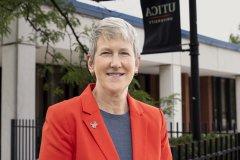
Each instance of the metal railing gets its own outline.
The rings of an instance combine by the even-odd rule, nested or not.
[[[42,123],[38,121],[34,120],[20,119],[14,119],[12,120],[11,121],[11,160],[35,160],[38,158],[40,146],[41,138]]]
[[[240,133],[228,133],[230,134],[222,135],[219,137],[213,138],[206,140],[194,142],[191,142],[179,145],[171,146],[172,153],[174,158],[174,160],[239,160],[240,158]]]
[[[188,124],[184,123],[177,123],[179,122],[174,123],[170,122],[168,125],[168,130],[169,138],[176,138],[181,136],[185,134],[191,134],[192,132],[192,126],[189,122]],[[217,128],[215,124],[203,123],[201,125],[201,131],[203,134],[214,133],[221,134],[236,133],[237,131],[237,125],[235,123],[231,126],[229,126],[224,127],[218,126]],[[211,124],[211,128],[210,130],[210,126]]]

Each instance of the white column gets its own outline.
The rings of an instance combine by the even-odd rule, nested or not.
[[[19,118],[30,119],[28,118],[35,119],[35,79],[36,53],[35,45],[30,42],[26,41],[25,37],[29,36],[31,29],[23,19],[19,19],[12,22],[10,26],[11,32],[9,36],[3,38],[2,49],[2,90],[1,119],[1,159],[10,160],[11,134],[11,119]],[[20,38],[23,41],[19,41]]]
[[[175,65],[162,65],[159,70],[160,72],[160,79],[159,77],[160,83],[160,98],[169,96],[169,95],[177,93],[178,94],[180,95],[177,97],[181,99],[181,92],[182,94],[181,85],[181,66]],[[176,127],[176,123],[178,122],[179,124],[179,129],[181,132],[182,128],[182,102],[177,100],[174,106],[174,111],[172,116],[166,116],[167,118],[168,126],[171,121],[173,124],[173,128],[175,131]]]
[[[17,63],[18,63],[17,68],[17,114],[17,118],[31,119],[35,119],[35,81],[36,55],[36,51],[35,46],[31,45],[21,44],[19,44],[17,50],[18,48],[18,51],[17,56],[18,54]]]
[[[237,131],[240,132],[240,76],[237,76],[236,79],[236,112],[237,126]]]

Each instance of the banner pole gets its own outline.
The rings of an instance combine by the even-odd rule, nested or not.
[[[192,95],[191,99],[192,109],[192,124],[193,140],[197,141],[201,140],[201,130],[200,119],[201,115],[200,110],[200,93],[199,74],[199,65],[198,61],[199,51],[199,45],[197,33],[197,17],[196,4],[196,0],[189,0],[190,29],[190,47],[191,67],[191,81]]]

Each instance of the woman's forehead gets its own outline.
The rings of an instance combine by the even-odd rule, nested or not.
[[[125,37],[121,34],[118,33],[114,34],[108,33],[110,34],[102,34],[98,37],[97,42],[98,43],[100,39],[103,43],[103,41],[108,43],[111,42],[116,41],[120,41],[128,43],[132,45],[133,45],[133,40],[130,40],[130,37]]]
[[[98,39],[100,39],[101,38],[110,41],[108,40],[113,40],[120,39],[124,41],[129,41],[130,43],[130,37],[129,37],[125,35],[120,32],[113,32],[103,31],[99,37]]]

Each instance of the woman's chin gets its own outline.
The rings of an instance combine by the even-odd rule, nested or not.
[[[110,85],[105,88],[111,93],[114,94],[118,94],[124,92],[126,89],[127,88],[122,86],[116,85]]]

